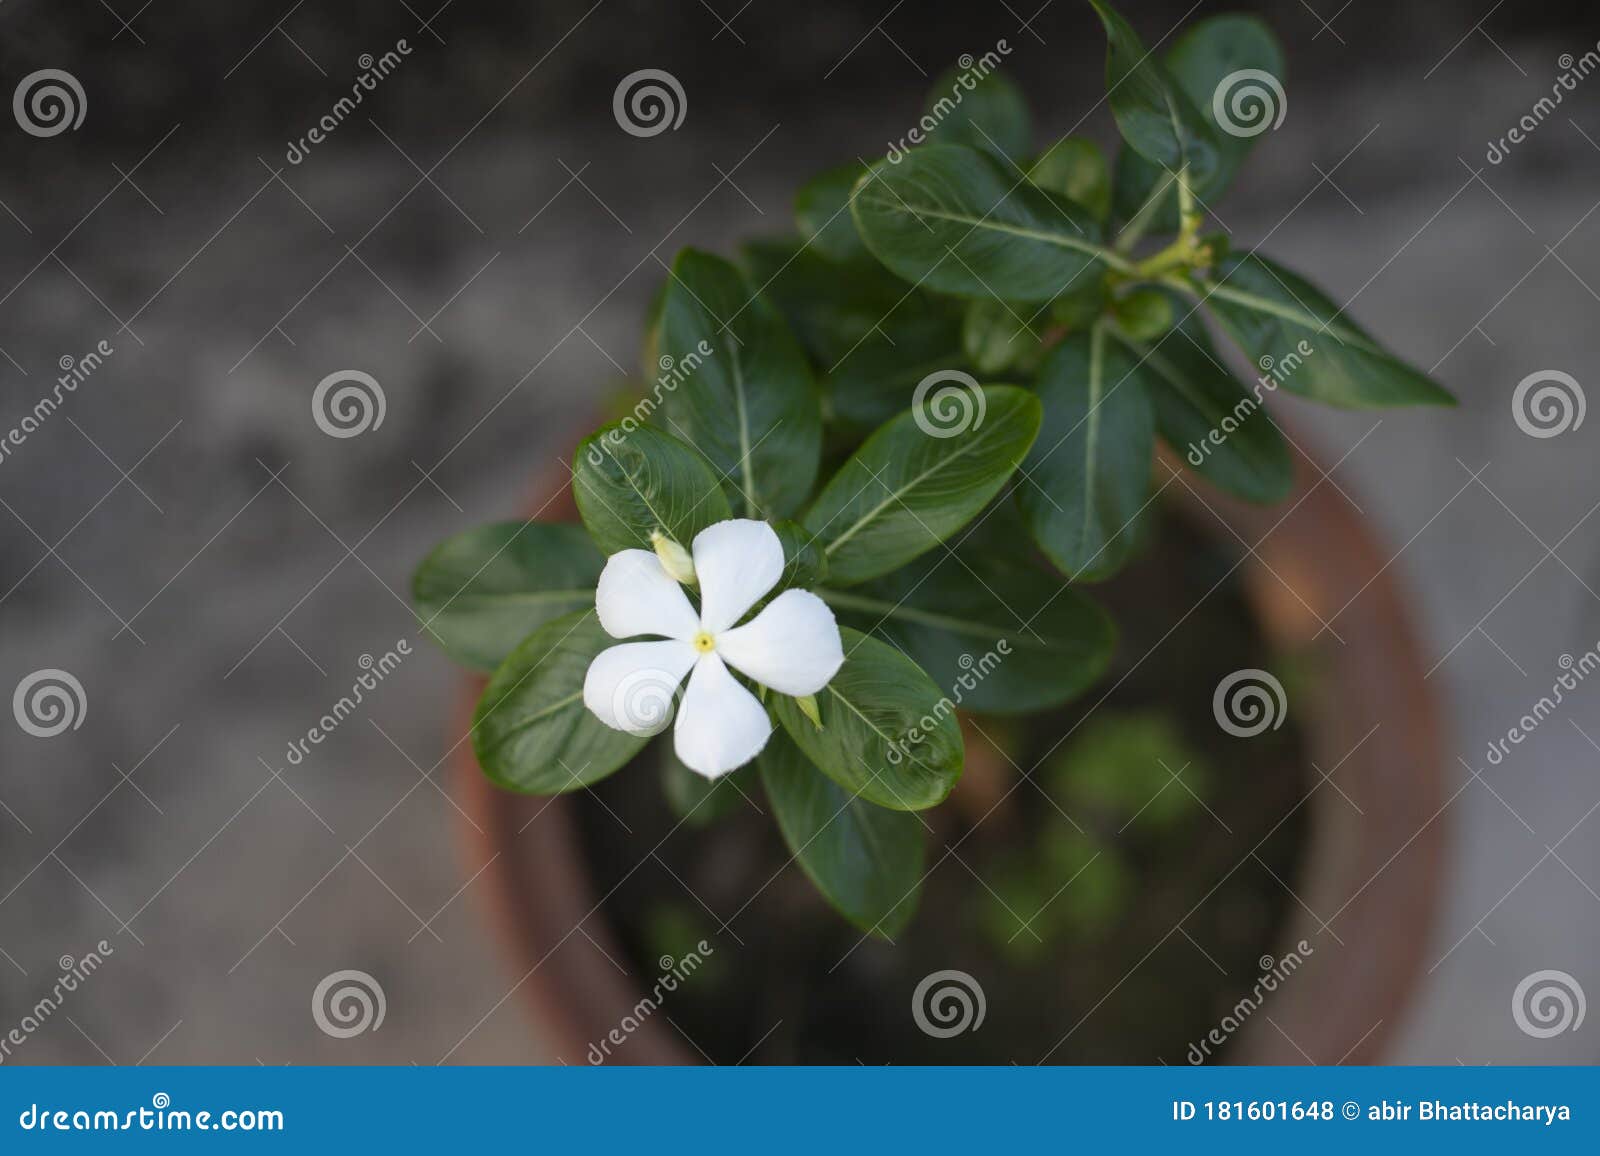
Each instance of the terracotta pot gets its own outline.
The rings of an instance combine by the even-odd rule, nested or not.
[[[1266,509],[1232,501],[1187,475],[1169,489],[1225,541],[1254,546],[1243,572],[1246,591],[1272,643],[1315,651],[1325,675],[1307,734],[1313,761],[1330,779],[1312,775],[1310,843],[1278,959],[1304,938],[1315,948],[1301,968],[1271,996],[1272,1027],[1262,1015],[1248,1021],[1225,1055],[1235,1062],[1275,1064],[1376,1062],[1406,1015],[1437,908],[1444,851],[1442,744],[1439,714],[1387,556],[1349,502],[1313,462],[1302,462],[1294,494],[1284,505]],[[621,958],[578,842],[572,802],[564,797],[528,798],[496,790],[480,773],[469,744],[463,742],[457,764],[465,808],[482,831],[465,828],[468,860],[510,958],[517,996],[528,1003],[550,1056],[577,1064],[636,1004],[643,992],[610,961]],[[700,1061],[659,1018],[647,1018],[606,1061],[639,1064],[692,1064]],[[534,505],[548,521],[577,517],[565,473],[541,486]],[[472,680],[467,717],[483,683]]]

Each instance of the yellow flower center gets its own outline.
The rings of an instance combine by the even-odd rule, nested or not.
[[[697,651],[703,654],[709,653],[713,650],[715,645],[713,636],[709,632],[701,631],[693,638],[693,644]]]

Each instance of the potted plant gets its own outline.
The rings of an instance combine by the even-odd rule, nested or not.
[[[470,720],[470,749],[492,791],[477,788],[471,810],[485,822],[496,893],[558,1051],[640,1061],[736,1056],[777,1005],[811,1026],[786,1058],[848,1058],[865,1040],[940,1041],[995,1017],[997,1051],[960,1053],[965,1059],[1163,1058],[1254,981],[1346,941],[1332,928],[1425,919],[1432,899],[1433,708],[1396,597],[1360,524],[1315,485],[1299,480],[1288,442],[1263,401],[1278,390],[1343,408],[1451,404],[1450,394],[1389,353],[1309,280],[1205,227],[1257,135],[1281,105],[1282,50],[1252,17],[1218,16],[1194,25],[1157,56],[1109,5],[1092,0],[1108,37],[1107,103],[1124,142],[1113,168],[1096,145],[1069,135],[1036,156],[1022,96],[998,70],[1006,45],[945,75],[924,117],[876,164],[832,168],[801,188],[795,237],[743,248],[740,262],[686,249],[675,260],[648,322],[645,363],[653,380],[618,418],[584,438],[539,507],[576,520],[515,520],[464,532],[421,564],[414,599],[427,629],[448,653],[489,677]],[[1311,1048],[1367,1047],[1368,1024],[1325,1019],[1333,1005],[1394,1011],[1415,969],[1410,947],[1355,967],[1305,966],[1295,1004],[1279,1003]],[[1141,1029],[1150,1051],[1070,1043],[1074,1016],[1130,994],[1185,1032]],[[1383,792],[1382,813],[1363,832],[1302,803],[1351,759],[1354,793]],[[1175,941],[1197,980],[1121,994],[1144,946]],[[940,966],[941,956],[994,964],[1014,999],[1004,1012],[972,970]],[[1392,903],[1369,893],[1370,869],[1414,847]],[[1310,641],[1361,602],[1338,629],[1355,657],[1324,661]],[[1213,342],[1208,320],[1253,364],[1241,381]],[[1384,752],[1361,751],[1361,721],[1390,719]],[[1115,617],[1084,590],[1097,583],[1138,650],[1120,657]],[[1193,604],[1164,634],[1151,628],[1149,608]],[[1181,627],[1190,657],[1145,663]],[[733,923],[765,895],[760,943]],[[1235,883],[1239,862],[1259,862],[1277,884]],[[795,887],[795,864],[836,917]],[[582,791],[585,817],[553,798]],[[678,1000],[671,1028],[648,1014]],[[1258,1059],[1288,1055],[1271,1042],[1252,1045]],[[828,1028],[831,1005],[857,1023]]]

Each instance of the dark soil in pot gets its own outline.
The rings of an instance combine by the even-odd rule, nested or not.
[[[1110,674],[1077,702],[1047,717],[1021,721],[979,717],[968,729],[968,771],[952,800],[928,813],[928,870],[917,916],[894,945],[862,934],[829,909],[791,858],[751,776],[729,812],[708,827],[680,823],[662,788],[654,746],[635,765],[573,798],[584,857],[624,966],[642,994],[702,938],[712,947],[702,966],[662,997],[654,1017],[667,1020],[688,1053],[716,1063],[1179,1063],[1255,985],[1289,927],[1308,837],[1309,809],[1297,806],[1313,784],[1301,719],[1291,710],[1280,728],[1246,739],[1227,734],[1213,715],[1212,694],[1221,679],[1245,667],[1272,670],[1297,702],[1296,686],[1314,675],[1305,662],[1271,650],[1237,579],[1238,553],[1170,511],[1150,553],[1097,593],[1117,619],[1123,635]],[[949,969],[967,972],[982,987],[986,1009],[981,1026],[946,1038],[927,1034],[913,1014],[913,993],[924,976]]]

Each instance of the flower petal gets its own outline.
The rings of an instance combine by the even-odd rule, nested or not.
[[[733,626],[762,597],[778,582],[784,567],[783,547],[775,531],[765,522],[747,519],[730,519],[711,525],[697,534],[692,543],[692,551],[701,591],[701,620],[704,629],[714,634]]]
[[[681,586],[669,576],[654,553],[638,549],[620,551],[608,559],[597,584],[596,609],[601,625],[611,636],[619,639],[643,635],[656,635],[690,641],[699,630],[699,618]]]
[[[773,728],[765,710],[757,698],[736,681],[716,653],[707,653],[698,661],[683,697],[674,734],[675,752],[687,767],[707,778],[716,779],[753,759],[762,750]]]
[[[838,671],[844,660],[840,633],[831,609],[815,594],[793,588],[780,594],[747,624],[717,635],[716,649],[726,662],[758,683],[785,694],[797,696],[811,695],[822,689]]]
[[[676,640],[624,643],[602,651],[589,665],[583,688],[584,705],[607,726],[642,737],[662,732],[673,718],[673,698],[686,673],[695,663],[699,654],[691,644]]]

